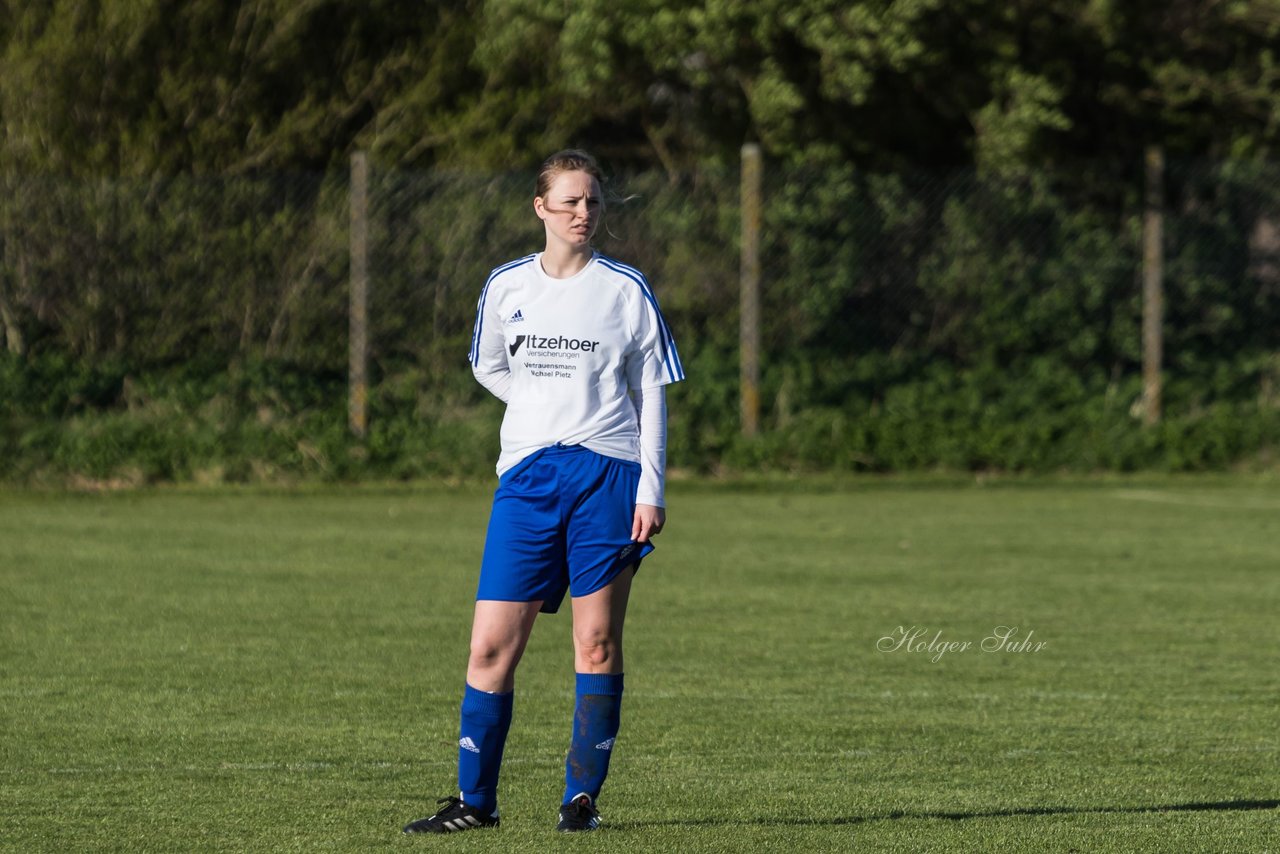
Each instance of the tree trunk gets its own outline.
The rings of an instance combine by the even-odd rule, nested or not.
[[[25,355],[26,349],[26,342],[17,319],[17,313],[9,299],[8,289],[5,283],[3,270],[6,266],[7,257],[0,261],[0,335],[3,339],[7,350],[14,355],[21,356]]]
[[[3,327],[3,334],[7,350],[14,355],[23,356],[26,350],[25,341],[15,315],[2,289],[0,289],[0,323]]]

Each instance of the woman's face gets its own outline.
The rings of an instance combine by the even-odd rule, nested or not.
[[[553,179],[545,196],[535,197],[534,203],[535,211],[545,224],[549,243],[553,240],[561,241],[571,248],[579,248],[589,244],[599,221],[602,210],[601,190],[598,181],[586,171],[567,171],[559,174]]]

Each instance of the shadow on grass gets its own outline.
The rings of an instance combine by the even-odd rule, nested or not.
[[[612,828],[638,828],[671,825],[710,825],[828,826],[851,825],[905,819],[939,819],[959,821],[970,819],[1057,815],[1094,814],[1156,813],[1190,811],[1241,811],[1274,809],[1280,807],[1280,800],[1237,800],[1217,802],[1196,802],[1150,806],[1114,807],[1030,807],[988,811],[894,812],[861,816],[797,817],[765,817],[743,820],[724,818],[680,819],[653,821],[609,822]]]

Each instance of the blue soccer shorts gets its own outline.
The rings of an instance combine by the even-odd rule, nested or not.
[[[635,543],[631,539],[640,464],[605,456],[581,446],[555,445],[535,452],[502,475],[495,496],[487,533],[476,600],[531,602],[542,600],[541,612],[556,613],[567,590],[574,597],[584,596],[606,587],[625,567],[636,565],[655,548],[651,543]]]

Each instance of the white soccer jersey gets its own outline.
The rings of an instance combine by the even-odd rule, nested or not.
[[[492,388],[492,377],[511,372],[507,406],[501,429],[501,451],[497,466],[499,476],[534,451],[560,443],[584,446],[602,455],[640,462],[639,429],[634,405],[627,392],[666,385],[685,378],[674,342],[649,284],[640,271],[596,253],[580,273],[565,279],[552,278],[543,271],[539,253],[507,263],[491,272],[479,299],[470,357],[476,377]]]

